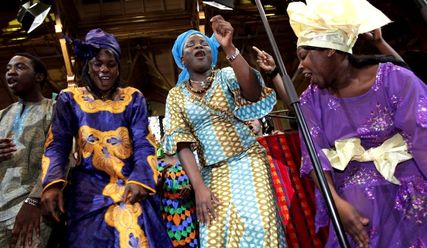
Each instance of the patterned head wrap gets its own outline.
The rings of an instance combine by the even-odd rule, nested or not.
[[[172,51],[173,57],[176,64],[182,71],[179,75],[177,82],[177,86],[189,79],[189,75],[188,71],[182,63],[183,53],[185,44],[189,37],[196,34],[202,36],[208,43],[211,49],[212,53],[212,62],[211,66],[213,67],[217,64],[218,48],[220,45],[213,34],[210,38],[200,32],[196,30],[188,30],[177,37],[173,46]]]
[[[84,42],[76,39],[71,41],[74,45],[75,52],[77,57],[81,59],[86,60],[90,59],[96,56],[97,50],[102,49],[108,49],[112,51],[117,60],[119,60],[121,53],[120,46],[115,36],[111,34],[106,32],[99,28],[91,30],[87,33]]]
[[[297,47],[302,46],[309,46],[339,50],[348,53],[352,53],[352,48],[356,41],[359,34],[368,32],[381,27],[391,22],[382,12],[373,6],[367,0],[306,0],[306,4],[302,2],[291,2],[287,9],[290,21],[290,25],[298,38]]]

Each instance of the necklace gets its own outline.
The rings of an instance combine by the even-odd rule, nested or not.
[[[211,75],[204,80],[198,81],[189,79],[188,83],[187,85],[189,90],[193,92],[198,94],[202,94],[206,92],[210,87],[212,83],[214,76],[214,71],[212,71]],[[202,89],[195,89],[193,86],[193,84],[200,84],[201,88]]]

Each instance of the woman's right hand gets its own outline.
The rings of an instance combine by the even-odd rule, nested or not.
[[[41,200],[42,215],[48,218],[52,219],[57,222],[61,222],[61,215],[65,213],[64,209],[63,196],[61,188],[55,185],[52,185],[45,190],[42,195]]]
[[[195,190],[196,205],[197,217],[200,224],[205,225],[203,224],[208,224],[217,217],[215,209],[218,205],[219,201],[211,191],[204,184],[202,185],[194,188]]]
[[[336,206],[340,216],[343,225],[346,232],[352,236],[354,240],[358,243],[361,248],[369,247],[369,237],[367,232],[365,228],[369,223],[369,219],[366,218],[359,214],[359,212],[348,202],[342,199],[338,199],[340,200],[336,200]]]
[[[266,52],[261,50],[254,46],[253,45],[253,50],[257,52],[257,59],[256,61],[260,67],[262,69],[266,72],[268,73],[272,71],[276,68],[276,65],[274,60],[272,56]]]

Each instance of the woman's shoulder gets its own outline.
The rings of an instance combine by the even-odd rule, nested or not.
[[[416,84],[420,83],[423,84],[423,83],[410,69],[388,62],[386,63],[380,63],[378,72],[376,76],[378,81],[383,84],[387,88],[392,88],[396,90],[403,89],[407,87],[411,87],[410,85],[415,83]]]
[[[118,88],[118,89],[120,93],[120,94],[129,95],[133,95],[135,93],[139,94],[137,95],[142,95],[143,97],[143,93],[139,90],[133,87],[132,87],[128,86],[130,87]]]

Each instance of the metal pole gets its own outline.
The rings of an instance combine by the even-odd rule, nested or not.
[[[294,108],[301,132],[309,153],[319,183],[319,187],[322,193],[334,227],[335,229],[336,235],[341,247],[345,248],[350,247],[344,231],[333,200],[331,192],[328,186],[326,178],[322,169],[321,164],[316,152],[311,135],[310,136],[309,130],[302,112],[298,96],[291,80],[287,73],[282,59],[276,42],[273,35],[260,0],[255,0],[258,9],[263,23],[272,47],[280,70],[282,75],[282,80],[287,93],[289,97],[291,106]]]

